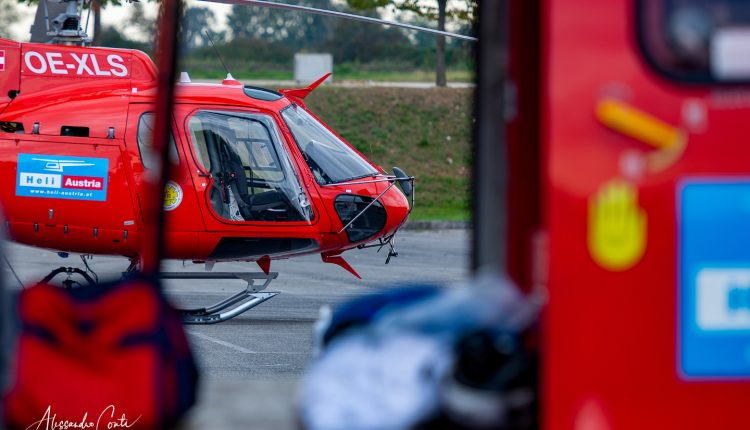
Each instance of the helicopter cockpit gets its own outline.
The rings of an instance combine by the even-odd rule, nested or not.
[[[201,111],[190,117],[188,127],[198,161],[213,179],[209,193],[209,197],[212,207],[221,218],[231,221],[273,221],[278,222],[311,221],[314,216],[306,194],[281,144],[280,134],[274,121],[270,116],[258,113],[215,111]]]
[[[370,176],[376,176],[380,173],[371,164],[324,126],[314,117],[304,109],[293,103],[281,112],[282,116],[290,130],[300,149],[318,184],[323,185],[339,183]]]

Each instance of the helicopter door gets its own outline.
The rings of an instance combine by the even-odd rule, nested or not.
[[[169,232],[167,246],[169,254],[175,258],[179,258],[179,251],[187,245],[194,244],[197,239],[197,230],[204,230],[205,226],[198,220],[202,220],[197,201],[197,196],[189,172],[182,147],[175,139],[175,133],[172,131],[169,146],[169,158],[172,164],[171,169],[171,180],[166,184],[164,206],[165,214],[165,220],[169,225]],[[155,115],[153,110],[155,106],[148,104],[130,104],[126,142],[131,160],[131,168],[137,185],[136,190],[141,190],[144,178],[157,159],[152,150],[152,139]],[[141,195],[136,195],[140,202]]]
[[[281,143],[281,137],[275,122],[271,116],[257,113],[217,111],[199,111],[188,119],[188,130],[198,164],[211,178],[207,199],[214,214],[222,221],[241,222],[297,222],[307,223],[312,220],[313,214],[307,195]]]

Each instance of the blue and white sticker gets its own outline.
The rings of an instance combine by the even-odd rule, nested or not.
[[[750,377],[750,181],[706,181],[689,181],[681,187],[679,198],[679,265],[679,369],[682,376],[689,379],[730,379]]]
[[[106,201],[108,172],[108,159],[104,158],[73,157],[67,156],[36,154],[18,154],[18,161],[16,187],[16,196],[96,201]]]

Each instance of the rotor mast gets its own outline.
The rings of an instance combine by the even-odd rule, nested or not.
[[[91,38],[87,35],[88,17],[86,21],[86,25],[82,27],[81,20],[87,0],[40,0],[37,10],[34,24],[31,30],[31,42],[56,44],[85,46],[91,43]],[[88,0],[90,14],[90,0]]]

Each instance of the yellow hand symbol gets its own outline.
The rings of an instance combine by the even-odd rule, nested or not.
[[[634,266],[643,256],[646,245],[646,233],[647,217],[645,212],[638,204],[638,196],[636,187],[629,183],[621,180],[614,180],[604,184],[596,194],[589,201],[588,240],[589,250],[594,260],[603,268],[614,271],[624,271]]]

